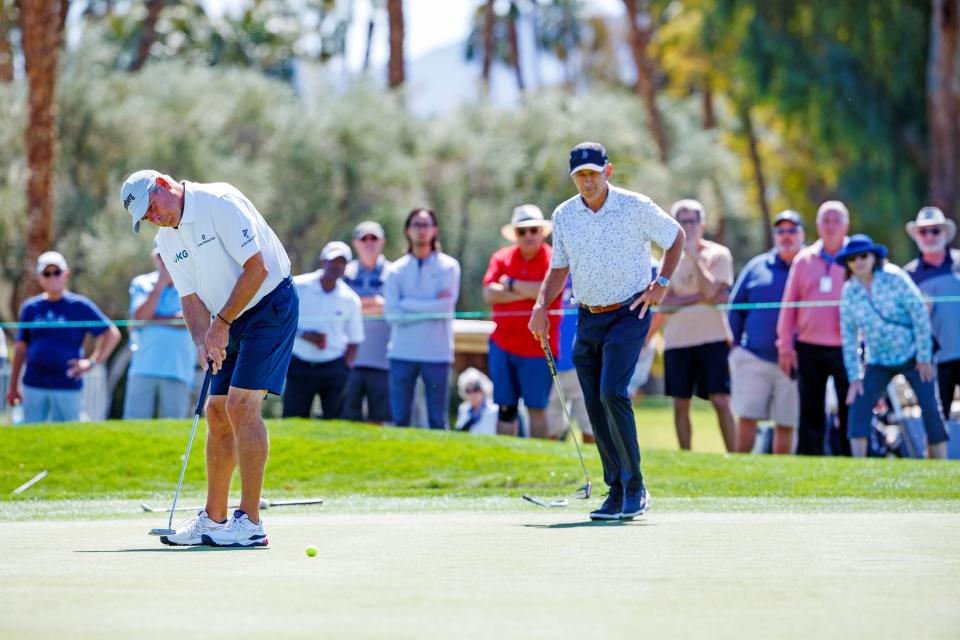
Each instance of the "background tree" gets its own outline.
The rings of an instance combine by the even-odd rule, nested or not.
[[[624,0],[629,28],[631,52],[636,70],[635,92],[642,98],[647,116],[647,122],[652,138],[656,144],[660,160],[666,162],[669,151],[667,137],[656,101],[657,87],[654,63],[647,51],[653,36],[654,24],[646,0]]]
[[[38,291],[33,266],[39,254],[50,249],[53,230],[53,185],[57,130],[56,86],[61,36],[61,4],[59,0],[31,0],[20,4],[24,58],[29,87],[29,118],[26,130],[26,151],[29,170],[27,181],[27,218],[28,222],[24,268],[19,287],[19,300]]]
[[[13,49],[11,41],[13,34],[13,27],[16,23],[17,19],[15,2],[12,0],[0,0],[0,83],[9,83],[13,81],[14,74],[13,61]]]
[[[929,200],[955,217],[959,217],[958,200],[960,193],[960,45],[960,0],[932,0],[930,35],[930,50],[927,73],[927,104],[929,127]]]
[[[405,83],[404,21],[402,0],[387,0],[389,35],[388,84],[391,89],[399,88]]]

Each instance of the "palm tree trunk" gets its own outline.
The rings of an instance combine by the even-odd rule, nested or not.
[[[391,90],[400,87],[405,83],[404,36],[404,27],[403,4],[402,0],[388,0],[387,4],[389,23],[389,33],[390,53],[388,67],[388,83]]]
[[[494,37],[495,16],[494,11],[494,0],[486,0],[484,12],[484,17],[482,38],[483,44],[482,75],[482,81],[485,90],[489,91],[490,77],[493,57]]]
[[[51,246],[53,213],[53,175],[56,146],[56,101],[55,92],[60,42],[61,0],[31,0],[20,5],[23,37],[23,50],[29,89],[29,110],[26,143],[29,173],[27,183],[27,231],[25,268],[18,291],[21,298],[38,290],[33,268],[37,257]]]
[[[515,1],[511,1],[510,10],[508,16],[508,37],[511,55],[511,60],[514,70],[518,89],[522,94],[525,88],[520,57],[518,34],[517,29],[517,22],[519,14],[519,10]]]
[[[666,162],[668,155],[668,145],[666,135],[659,110],[656,104],[656,87],[654,75],[654,64],[647,52],[647,47],[652,39],[653,31],[652,22],[646,8],[646,0],[624,0],[630,29],[631,49],[636,69],[637,78],[634,91],[642,98],[647,114],[650,133],[657,147],[659,157],[662,162]]]
[[[364,51],[363,67],[362,68],[364,74],[368,73],[372,48],[373,38],[375,27],[375,22],[373,14],[371,12],[371,16],[368,22],[365,46]]]
[[[743,131],[747,139],[750,161],[754,176],[759,208],[768,231],[766,235],[767,248],[773,248],[773,223],[768,203],[766,199],[766,182],[751,112],[750,106],[742,102],[739,106],[739,114]]]
[[[159,16],[165,4],[164,0],[148,0],[147,5],[147,15],[142,24],[139,37],[136,54],[134,58],[129,66],[128,71],[133,72],[139,71],[146,62],[150,54],[150,50],[156,39],[156,27]]]
[[[10,0],[0,0],[0,82],[5,83],[10,83],[13,79],[13,60],[12,49],[9,37],[10,33],[10,13],[13,2]]]
[[[960,85],[960,67],[957,62],[960,33],[960,0],[932,0],[931,32],[927,79],[927,100],[930,142],[929,165],[929,198],[932,203],[942,208],[949,216],[957,217],[960,213],[958,209],[958,183],[960,179],[960,96],[955,87]]]

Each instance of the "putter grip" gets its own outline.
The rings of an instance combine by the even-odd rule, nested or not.
[[[195,416],[202,416],[204,406],[208,393],[212,377],[212,362],[208,360],[208,367],[205,374],[195,411]]]

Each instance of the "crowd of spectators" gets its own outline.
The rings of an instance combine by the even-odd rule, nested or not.
[[[930,457],[945,457],[951,404],[960,381],[960,328],[951,299],[960,295],[960,252],[949,248],[957,226],[935,207],[925,207],[905,226],[920,255],[901,269],[887,262],[887,249],[861,234],[849,236],[850,214],[842,201],[825,201],[816,213],[816,239],[808,246],[801,215],[786,209],[772,221],[772,249],[750,259],[735,280],[732,251],[703,237],[708,212],[696,200],[679,200],[670,212],[686,233],[683,255],[638,361],[631,391],[646,379],[654,355],[650,337],[662,329],[665,394],[672,398],[678,445],[687,450],[692,444],[691,399],[695,395],[711,402],[727,450],[749,452],[754,446],[760,420],[773,422],[773,453],[867,455],[874,409],[894,376],[903,375],[912,387],[923,417]],[[379,222],[363,221],[352,232],[352,246],[333,240],[321,250],[319,269],[294,278],[300,301],[300,321],[282,400],[283,417],[312,417],[317,396],[322,419],[344,418],[400,426],[411,426],[419,378],[429,428],[558,439],[568,432],[544,351],[554,354],[569,414],[588,443],[594,436],[571,355],[576,337],[578,303],[570,281],[552,306],[550,334],[540,343],[526,326],[551,260],[551,223],[534,204],[521,204],[500,232],[510,244],[492,254],[481,287],[496,326],[489,340],[487,373],[468,367],[455,381],[461,402],[453,425],[448,425],[448,401],[454,350],[452,317],[460,292],[460,264],[440,249],[438,216],[430,208],[413,208],[402,226],[408,250],[392,263],[383,254],[387,234]],[[35,270],[43,293],[24,302],[12,350],[7,403],[23,405],[23,422],[78,420],[83,375],[109,357],[121,334],[92,301],[67,289],[70,274],[65,257],[53,251],[41,255]],[[130,318],[137,321],[130,333],[130,360],[123,418],[185,417],[195,379],[196,351],[183,324],[180,301],[170,275],[154,247],[154,271],[134,277],[130,287]],[[835,415],[824,410],[829,378],[839,399]],[[84,356],[85,336],[93,336],[91,352]]]

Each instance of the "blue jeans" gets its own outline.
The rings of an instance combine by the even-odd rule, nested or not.
[[[586,407],[593,429],[604,472],[604,482],[611,487],[621,485],[626,492],[638,492],[643,484],[640,468],[640,455],[634,413],[627,389],[650,325],[651,313],[647,313],[643,319],[638,319],[639,309],[631,311],[625,306],[617,310],[595,315],[581,308],[578,314],[577,334],[575,339],[572,356],[581,386]]]
[[[394,424],[398,426],[410,426],[414,391],[417,378],[422,377],[424,381],[429,428],[433,429],[447,429],[447,408],[450,364],[445,362],[437,363],[419,362],[396,359],[390,359],[390,376],[389,380],[390,400]]]
[[[934,445],[948,440],[939,398],[934,381],[924,383],[915,368],[916,361],[912,359],[903,364],[892,366],[873,364],[866,365],[863,383],[864,393],[856,398],[849,410],[848,423],[848,438],[869,438],[874,406],[884,394],[891,379],[899,374],[903,374],[913,390],[921,409],[922,417],[929,444]]]
[[[74,422],[79,421],[82,401],[82,390],[65,390],[41,388],[23,385],[22,394],[23,423],[57,422]]]

